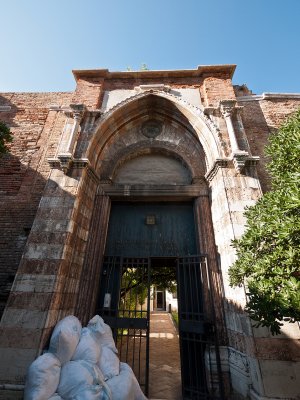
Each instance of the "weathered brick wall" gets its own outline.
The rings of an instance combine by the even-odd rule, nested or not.
[[[257,169],[263,192],[268,191],[271,187],[270,178],[265,168],[265,166],[267,159],[264,153],[265,147],[267,144],[270,133],[276,131],[288,116],[300,108],[300,99],[276,98],[271,99],[267,99],[244,101],[240,101],[239,104],[244,107],[242,114],[242,118],[252,155],[256,156],[260,156],[260,162]]]
[[[225,99],[235,99],[235,95],[231,80],[230,78],[223,75],[217,76],[211,76],[204,78],[202,89],[201,87],[202,96],[205,100],[205,106],[212,106],[217,107],[220,100]]]
[[[10,128],[14,138],[13,142],[9,145],[10,153],[0,158],[0,242],[1,246],[0,259],[0,315],[2,314],[26,241],[32,225],[44,186],[50,170],[47,158],[53,156],[65,120],[57,112],[49,111],[49,106],[55,104],[60,105],[70,103],[71,93],[5,93],[0,95],[0,106],[11,106],[10,112],[0,112],[0,120],[5,122]]]

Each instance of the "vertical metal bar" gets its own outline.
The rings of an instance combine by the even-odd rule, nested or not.
[[[197,276],[198,278],[199,274],[200,263],[198,262],[198,258],[195,257],[194,260],[194,269],[193,267],[195,277],[194,282],[195,295],[197,298],[197,312],[198,314],[196,320],[198,321],[201,319],[200,310],[199,298]],[[194,367],[196,375],[196,385],[198,389],[200,384],[199,379],[199,369],[197,363],[197,357],[202,356],[200,353],[200,356],[196,350],[198,345],[197,340],[197,334],[194,334],[194,343],[195,349],[194,353],[195,357],[195,363]],[[201,370],[200,373],[201,375]]]
[[[146,396],[148,396],[149,388],[149,342],[150,334],[149,336],[150,326],[150,291],[151,277],[150,272],[151,266],[151,262],[150,258],[148,258],[147,263],[147,267],[146,267],[148,271],[147,278],[147,319],[146,340],[146,373],[145,388],[145,392]]]
[[[216,356],[216,361],[218,374],[220,397],[223,400],[225,397],[221,367],[221,362],[219,349],[218,342],[217,334],[214,331],[214,341]],[[208,266],[208,261],[206,256],[205,261],[206,270],[208,275],[208,282],[210,297],[212,307],[211,308],[212,316],[214,327],[216,326],[216,317],[215,310],[213,306],[213,295],[211,291],[211,275]]]

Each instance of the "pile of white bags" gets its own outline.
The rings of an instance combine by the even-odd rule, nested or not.
[[[147,400],[142,391],[130,367],[124,363],[120,363],[110,327],[106,324],[100,316],[96,315],[89,322],[87,328],[82,328],[80,321],[74,316],[69,316],[60,321],[56,326],[51,337],[49,351],[37,358],[31,365],[28,371],[23,400]]]

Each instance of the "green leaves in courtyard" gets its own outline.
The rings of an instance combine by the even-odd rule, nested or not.
[[[264,195],[254,206],[247,209],[245,214],[247,218],[246,231],[240,239],[233,242],[238,258],[229,270],[230,284],[234,286],[245,284],[248,297],[246,309],[253,320],[257,321],[255,326],[268,326],[273,334],[278,334],[283,320],[293,322],[300,319],[300,110],[295,115],[291,118],[275,133],[271,134],[266,152],[271,160],[267,167],[272,179],[272,190]]]

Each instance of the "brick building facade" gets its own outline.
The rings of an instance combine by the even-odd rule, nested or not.
[[[201,66],[194,70],[119,72],[104,70],[73,71],[77,85],[73,93],[0,93],[0,120],[8,124],[14,137],[9,154],[0,157],[0,200],[1,204],[0,303],[2,316],[0,328],[0,398],[19,398],[28,366],[47,344],[54,325],[65,315],[76,314],[84,323],[94,314],[97,304],[103,257],[112,201],[127,202],[131,200],[142,202],[189,202],[193,205],[198,250],[207,255],[211,272],[222,373],[227,386],[226,393],[232,392],[254,399],[299,399],[300,361],[299,339],[300,333],[298,324],[286,324],[280,335],[273,338],[267,328],[252,328],[251,322],[243,310],[245,303],[245,289],[228,287],[227,271],[235,256],[230,241],[241,236],[244,226],[243,209],[254,203],[270,186],[263,153],[270,132],[277,129],[284,119],[300,107],[300,94],[272,94],[254,95],[244,86],[233,86],[231,81],[235,65]],[[162,162],[162,173],[156,178],[148,162]]]

